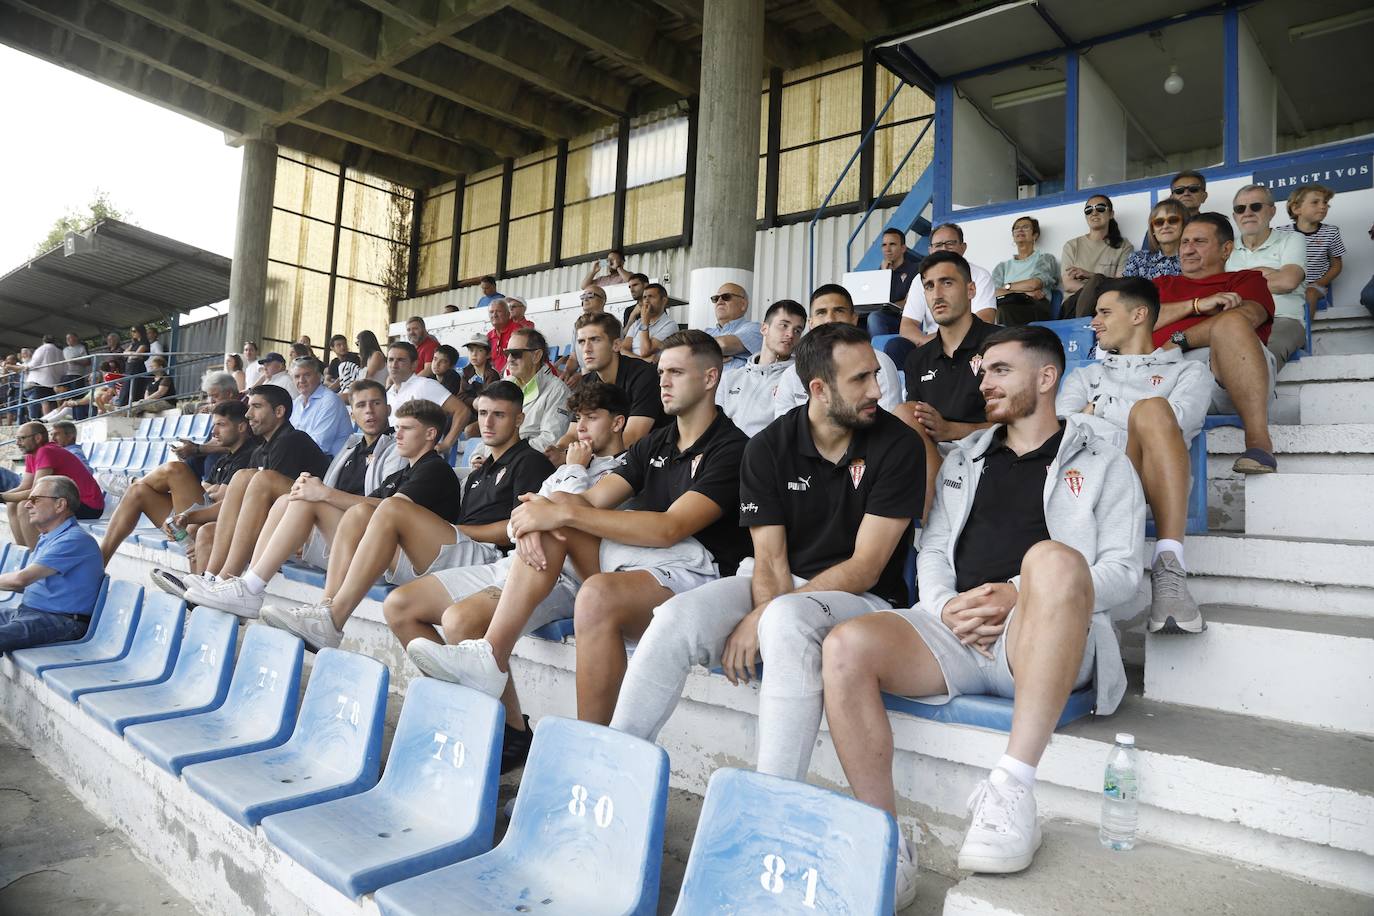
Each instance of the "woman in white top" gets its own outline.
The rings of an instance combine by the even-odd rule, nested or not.
[[[378,339],[374,333],[369,330],[363,330],[357,334],[355,340],[363,369],[362,373],[364,377],[378,382],[384,386],[388,384],[388,377],[386,357],[381,348]]]
[[[246,341],[243,346],[242,353],[242,363],[244,386],[242,390],[246,391],[256,386],[263,376],[263,367],[258,363],[259,355],[258,344],[254,341]]]
[[[1134,250],[1133,244],[1124,239],[1115,218],[1113,205],[1109,197],[1100,194],[1089,197],[1083,209],[1089,232],[1065,242],[1061,255],[1061,287],[1068,297],[1061,308],[1061,317],[1085,317],[1094,314],[1098,285],[1103,279],[1122,277],[1126,261]]]
[[[239,354],[226,354],[223,369],[232,375],[240,392],[247,390],[244,361]]]

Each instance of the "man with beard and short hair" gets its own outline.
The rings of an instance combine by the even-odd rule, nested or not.
[[[639,302],[631,311],[624,330],[624,336],[619,342],[618,351],[622,356],[641,359],[652,362],[656,360],[657,354],[662,348],[665,339],[678,331],[678,324],[667,311],[669,299],[667,289],[660,284],[652,283],[647,285]]]
[[[1026,869],[1041,841],[1033,792],[1036,769],[1072,690],[1096,681],[1098,715],[1113,713],[1125,692],[1125,674],[1108,609],[1134,597],[1141,575],[1145,506],[1140,483],[1126,455],[1097,436],[1088,424],[1056,417],[1055,394],[1065,365],[1062,344],[1048,328],[1027,326],[1003,329],[984,341],[981,386],[991,427],[962,440],[944,462],[918,554],[919,603],[914,609],[867,615],[838,625],[821,649],[826,715],[836,751],[856,798],[895,814],[892,730],[882,692],[938,703],[962,694],[1003,696],[1014,699],[1012,728],[1005,753],[971,799],[972,821],[957,862],[961,870],[1004,873]],[[908,905],[915,893],[916,860],[903,837],[899,843],[897,908]]]
[[[832,323],[808,332],[796,349],[795,365],[809,392],[809,402],[773,422],[747,444],[740,472],[740,524],[749,528],[755,553],[733,575],[678,595],[658,607],[631,660],[611,727],[654,741],[675,708],[693,665],[721,666],[732,684],[750,683],[761,655],[764,665],[759,687],[758,770],[789,779],[805,779],[821,720],[821,643],[836,622],[909,603],[903,568],[923,495],[911,482],[923,479],[922,454],[913,431],[879,407],[878,361],[865,331],[844,323]]]
[[[577,597],[574,604],[578,717],[603,724],[610,720],[626,665],[625,640],[636,638],[650,625],[655,610],[669,598],[734,571],[748,549],[738,523],[739,464],[747,439],[713,402],[723,360],[718,343],[702,330],[687,330],[668,338],[658,364],[662,403],[673,422],[643,438],[627,450],[622,464],[582,494],[559,493],[526,501],[511,516],[510,532],[521,561],[512,565],[484,637],[441,647],[428,640],[416,640],[406,647],[421,670],[500,697],[508,685],[510,654],[534,613],[568,575],[565,561],[570,561]],[[616,509],[633,497],[633,509]]]
[[[763,347],[742,366],[727,370],[724,378],[717,390],[716,402],[745,434],[752,437],[775,420],[774,396],[780,378],[792,365],[792,354],[804,331],[807,321],[807,311],[795,300],[783,299],[772,304],[767,311],[763,324]]]
[[[24,471],[17,486],[0,495],[6,505],[11,534],[16,543],[32,548],[41,532],[31,523],[26,500],[35,485],[46,476],[63,476],[73,481],[79,490],[79,499],[71,502],[68,507],[78,520],[100,519],[106,503],[100,485],[77,456],[49,440],[48,430],[42,423],[30,422],[19,427],[15,440],[24,456]]]

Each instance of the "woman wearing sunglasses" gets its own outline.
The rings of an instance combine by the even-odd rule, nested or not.
[[[1147,235],[1147,247],[1132,253],[1127,259],[1123,273],[1126,278],[1136,276],[1152,280],[1161,276],[1181,275],[1181,269],[1178,255],[1183,226],[1188,216],[1187,209],[1180,201],[1170,198],[1158,202],[1150,213]]]
[[[1085,203],[1084,214],[1088,229],[1085,234],[1070,240],[1063,247],[1060,260],[1062,273],[1061,286],[1067,297],[1061,310],[1062,317],[1083,317],[1092,315],[1095,307],[1098,285],[1103,279],[1121,277],[1126,261],[1135,247],[1123,238],[1115,218],[1112,202],[1106,195],[1094,195]]]

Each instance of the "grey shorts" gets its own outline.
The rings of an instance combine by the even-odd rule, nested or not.
[[[301,550],[299,562],[320,570],[327,570],[330,546],[318,527],[315,527]]]
[[[911,625],[935,657],[944,677],[948,693],[942,695],[916,698],[925,703],[940,705],[959,695],[989,695],[1013,699],[1015,687],[1007,656],[1007,636],[1015,607],[1006,619],[1007,627],[992,646],[992,659],[963,644],[943,622],[919,606],[911,609],[895,609],[888,612],[899,615]],[[1093,680],[1095,653],[1090,636],[1074,682],[1075,691]]]
[[[1213,370],[1213,385],[1208,413],[1214,415],[1236,414],[1235,406],[1229,394],[1216,378]],[[1275,355],[1266,345],[1260,348],[1266,359],[1269,374],[1267,395],[1271,402],[1274,396],[1278,369],[1278,363]],[[1203,363],[1211,372],[1210,353],[1210,346],[1187,351],[1184,355],[1185,359]]]
[[[504,588],[512,564],[520,562],[517,556],[511,555],[487,564],[441,569],[430,575],[447,590],[451,601],[458,602],[489,587]],[[536,606],[522,633],[528,633],[554,621],[573,617],[577,585],[567,574],[561,574],[548,596]]]
[[[493,563],[502,557],[494,545],[472,540],[455,527],[456,542],[441,547],[434,561],[425,570],[416,570],[407,554],[402,549],[394,571],[388,571],[384,576],[386,582],[393,585],[405,585],[425,575],[448,569]]]
[[[662,586],[677,595],[719,578],[719,568],[710,552],[695,538],[689,537],[671,546],[662,548],[628,545],[602,539],[599,563],[602,572],[647,571]],[[568,564],[563,572],[579,585],[576,575]]]

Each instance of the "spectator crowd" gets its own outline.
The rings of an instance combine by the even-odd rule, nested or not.
[[[1315,184],[1293,190],[1284,227],[1269,189],[1249,184],[1234,194],[1230,216],[1206,210],[1206,178],[1192,171],[1176,175],[1139,248],[1122,236],[1111,199],[1095,194],[1084,203],[1085,230],[1054,255],[1039,249],[1040,223],[1031,215],[1012,221],[1010,258],[970,252],[960,225],[935,226],[923,258],[893,229],[881,241],[891,301],[865,311],[840,284],[819,285],[806,302],[776,300],[753,321],[748,288],[725,282],[711,297],[713,324],[683,329],[669,314],[669,292],[613,252],[586,275],[571,353],[555,363],[551,341],[490,276],[480,281],[491,328],[457,348],[439,342],[416,316],[385,346],[371,330],[330,339],[326,364],[303,338],[285,356],[248,342],[202,382],[213,431],[207,443],[179,442],[176,459],[133,482],[108,519],[99,545],[75,523],[104,515],[105,501],[66,419],[35,406],[17,434],[25,465],[2,492],[14,540],[34,549],[25,570],[0,577],[23,601],[0,625],[0,650],[80,635],[103,567],[144,517],[185,546],[191,573],[154,569],[151,582],[178,597],[294,632],[313,650],[340,645],[348,620],[378,579],[390,585],[384,619],[419,671],[500,697],[507,709],[503,767],[522,764],[530,736],[509,662],[518,638],[556,619],[574,620],[578,716],[653,740],[670,717],[693,665],[720,666],[731,683],[759,682],[758,769],[804,779],[824,711],[853,794],[895,814],[891,734],[881,692],[942,702],[964,693],[1012,697],[1017,711],[1006,749],[975,796],[959,867],[988,873],[1024,870],[1037,850],[1035,771],[1070,692],[1093,684],[1098,714],[1112,713],[1125,694],[1125,671],[1107,610],[1130,599],[1148,570],[1150,632],[1195,634],[1206,626],[1187,585],[1186,525],[1191,443],[1209,413],[1239,414],[1246,446],[1234,469],[1248,475],[1277,470],[1267,415],[1279,367],[1307,342],[1306,320],[1342,269],[1341,233],[1325,221],[1333,193]],[[152,410],[176,398],[155,334],[136,327],[128,344],[112,336],[99,367],[74,334],[6,359],[2,384],[28,401],[95,378],[104,387],[55,409],[93,411],[112,404]],[[325,572],[323,592],[307,607],[266,604],[270,581],[291,560]],[[1101,360],[1068,359],[1057,334],[1034,324],[1056,314],[1090,319]],[[897,857],[898,907],[915,895],[915,853],[903,838]],[[627,283],[634,304],[621,316],[607,312],[607,287]],[[903,566],[918,537],[917,594],[909,594]],[[1158,530],[1152,557],[1143,553],[1147,506]],[[465,467],[453,469],[452,453],[466,437]]]

